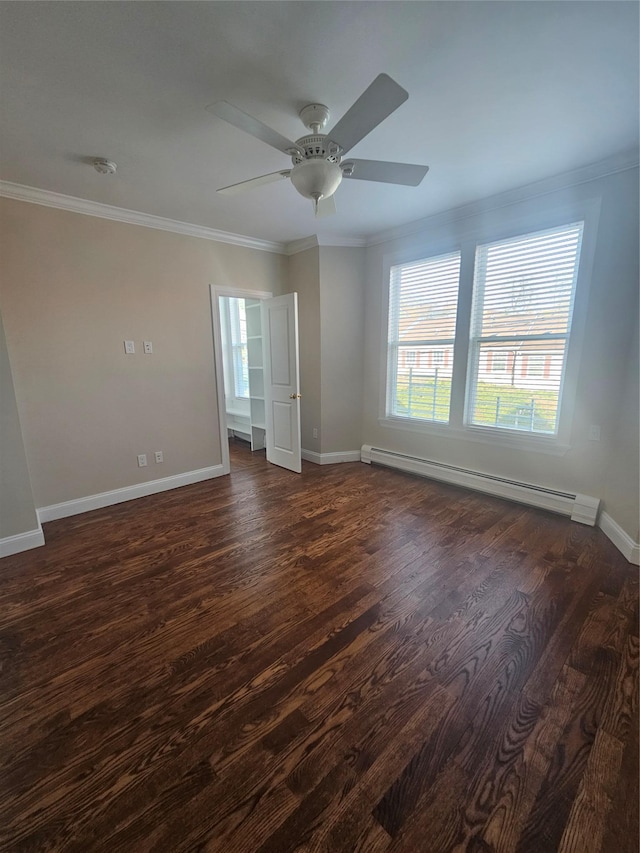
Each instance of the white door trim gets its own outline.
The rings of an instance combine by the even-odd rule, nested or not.
[[[218,286],[210,284],[210,295],[212,320],[214,367],[216,380],[216,395],[219,419],[221,455],[223,474],[230,474],[229,444],[227,438],[227,428],[225,400],[221,326],[218,297],[223,296],[253,299],[263,299],[272,297],[272,292]]]

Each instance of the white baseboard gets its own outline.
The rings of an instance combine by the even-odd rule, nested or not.
[[[598,525],[603,532],[630,563],[636,565],[640,565],[640,543],[634,541],[630,535],[607,513],[604,511],[600,514]]]
[[[321,454],[313,451],[302,449],[301,453],[302,459],[316,464],[323,465],[351,462],[361,462],[361,454],[359,450],[351,451],[334,452]]]
[[[45,541],[41,525],[36,529],[0,539],[0,558],[9,556],[44,545]]]
[[[492,475],[481,473],[373,447],[364,444],[361,450],[362,461],[366,463],[372,462],[428,478],[479,491],[498,497],[565,515],[570,516],[572,520],[591,526],[595,525],[600,499],[589,496],[561,492],[530,484],[512,481]]]
[[[223,465],[217,465],[163,478],[154,480],[44,507],[37,509],[38,516],[41,523],[71,516],[93,510],[124,502],[218,477],[225,473]]]

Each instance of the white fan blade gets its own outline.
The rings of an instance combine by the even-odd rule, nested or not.
[[[411,186],[418,186],[429,170],[429,166],[372,160],[357,159],[347,161],[353,164],[353,174],[344,174],[344,177],[362,180],[397,184]]]
[[[327,136],[333,141],[340,145],[343,153],[347,152],[403,103],[408,97],[408,93],[391,78],[385,74],[380,74],[357,100]]]
[[[336,213],[336,207],[334,194],[328,197],[320,199],[315,207],[315,214],[316,218],[321,218],[332,215]]]
[[[229,123],[282,152],[286,154],[298,149],[296,144],[279,133],[226,101],[219,101],[207,107],[210,112]]]
[[[217,192],[229,195],[234,195],[239,194],[245,191],[289,177],[290,170],[283,170],[254,178],[218,189]]]

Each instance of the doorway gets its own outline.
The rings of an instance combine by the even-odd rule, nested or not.
[[[298,473],[301,468],[299,369],[297,307],[297,294],[288,294],[274,298],[268,292],[218,288],[211,285],[211,296],[216,382],[223,472],[230,473],[229,437],[246,441],[253,452],[266,449],[267,461]]]
[[[253,451],[264,449],[266,434],[260,307],[261,300],[272,297],[269,292],[219,288],[211,286],[211,293],[215,364],[222,458],[222,463],[226,474],[231,471],[231,459],[229,451],[229,440],[246,441]]]
[[[300,370],[298,350],[298,296],[294,292],[273,298],[268,292],[217,287],[210,285],[216,383],[222,464],[225,475],[231,471],[228,434],[243,433],[254,450],[266,449],[267,461],[298,473],[302,470],[300,435]]]

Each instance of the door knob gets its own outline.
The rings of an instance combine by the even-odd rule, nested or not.
[[[295,394],[290,394],[290,399],[297,399],[301,398],[302,395],[298,393],[298,394],[293,393]]]

